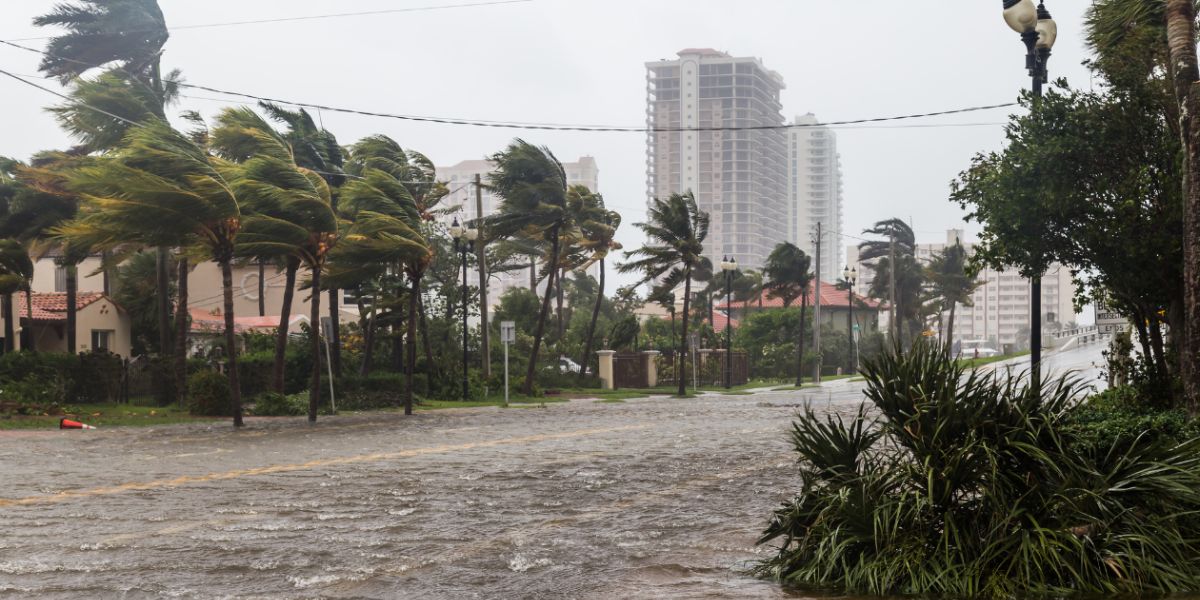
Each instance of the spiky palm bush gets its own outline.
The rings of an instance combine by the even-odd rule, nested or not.
[[[911,353],[886,355],[864,366],[869,404],[851,418],[818,415],[808,408],[794,424],[791,440],[800,457],[801,491],[778,509],[759,543],[779,543],[778,553],[755,568],[759,574],[793,585],[872,594],[926,594],[966,597],[1004,597],[1033,594],[1167,592],[1200,589],[1200,440],[1167,447],[1144,438],[1101,455],[1075,451],[1065,421],[1079,392],[1077,381],[1067,378],[1041,384],[1041,398],[1020,378],[964,370],[932,344],[919,344]]]

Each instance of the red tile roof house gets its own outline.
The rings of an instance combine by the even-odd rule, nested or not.
[[[835,331],[846,333],[849,322],[849,292],[844,289],[839,289],[833,284],[824,281],[821,286],[821,322],[823,327],[830,327]],[[854,294],[853,319],[859,326],[860,334],[872,333],[878,330],[881,303],[877,300]],[[743,302],[735,300],[731,303],[733,308],[731,327],[736,330],[747,313],[751,314],[756,311],[783,308],[782,299],[770,297],[765,291],[761,297]],[[723,312],[727,314],[729,307],[722,298],[715,308],[720,312],[713,316],[719,326],[717,331],[723,331],[725,324]],[[814,306],[815,286],[811,286],[808,295],[808,314],[812,315]],[[799,298],[792,302],[791,307],[797,308],[802,304]]]
[[[103,293],[95,292],[79,292],[76,297],[76,351],[81,353],[100,348],[129,359],[131,352],[131,319],[127,312]],[[67,312],[66,293],[32,293],[32,349],[48,352],[67,352],[66,332]],[[14,347],[21,348],[21,341],[26,338],[21,331],[29,312],[24,293],[14,294],[14,330],[17,336]]]
[[[214,345],[224,344],[225,321],[221,309],[189,308],[189,314],[191,318],[189,341],[189,354],[204,354]],[[234,330],[238,335],[249,332],[273,334],[277,333],[280,316],[240,316],[234,315]],[[307,315],[292,314],[289,320],[289,334],[295,334],[301,331],[300,325],[309,321]]]

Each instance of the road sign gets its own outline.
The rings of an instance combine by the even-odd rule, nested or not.
[[[502,343],[515,343],[515,321],[504,321],[500,323],[501,339]]]
[[[1127,330],[1129,323],[1128,319],[1110,308],[1101,303],[1097,303],[1095,309],[1096,321],[1097,329],[1100,334],[1113,334],[1118,332]]]

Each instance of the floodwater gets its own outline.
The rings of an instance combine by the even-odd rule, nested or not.
[[[437,410],[406,418],[392,413],[324,418],[313,428],[296,418],[252,419],[242,432],[223,424],[84,431],[0,433],[0,598],[788,598],[794,594],[742,574],[745,567],[771,551],[754,545],[773,508],[796,488],[795,465],[786,437],[791,417],[805,401],[822,411],[854,412],[861,396],[859,384],[839,382],[811,392],[767,392],[735,396],[708,395],[686,400],[656,398],[606,404],[583,399],[539,408]]]

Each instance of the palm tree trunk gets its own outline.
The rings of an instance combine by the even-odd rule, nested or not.
[[[565,269],[559,268],[556,277],[557,309],[557,336],[555,342],[555,348],[558,359],[555,362],[555,369],[556,373],[561,373],[565,329],[564,328],[564,294],[563,277],[565,273]]]
[[[807,317],[808,295],[806,290],[801,296],[801,301],[799,327],[797,353],[797,364],[796,387],[803,386],[803,376],[804,338],[804,333]]]
[[[316,423],[320,397],[320,384],[321,364],[320,341],[321,336],[320,317],[320,304],[321,300],[320,283],[321,269],[320,265],[311,265],[311,278],[312,286],[310,320],[312,334],[310,338],[310,351],[312,359],[312,370],[310,378],[308,415],[308,423]]]
[[[175,314],[175,324],[176,328],[175,341],[174,369],[176,398],[181,407],[187,405],[187,352],[189,317],[188,307],[189,295],[188,280],[189,262],[187,258],[181,255],[178,260],[177,303]]]
[[[688,329],[688,318],[690,305],[691,275],[691,267],[687,266],[685,273],[685,283],[684,298],[682,320],[682,334],[680,340],[678,354],[677,352],[679,368],[676,369],[677,389],[679,397],[686,395],[686,378],[684,375],[682,366],[686,364],[686,356],[687,346],[686,342]]]
[[[77,288],[78,282],[76,265],[69,263],[66,267],[66,334],[67,352],[74,355],[77,351]]]
[[[170,259],[168,247],[158,247],[156,251],[156,268],[157,318],[159,330],[159,354],[165,356],[169,354],[170,342],[170,322],[169,281],[169,267]]]
[[[364,377],[370,373],[372,369],[372,364],[374,357],[375,319],[377,308],[377,303],[373,303],[370,311],[366,310],[363,304],[362,295],[358,293],[357,298],[357,306],[360,316],[360,325],[363,332],[364,347],[363,354],[362,363],[359,370],[359,375]]]
[[[329,339],[329,357],[331,369],[335,376],[340,376],[341,372],[340,321],[340,301],[338,289],[328,289],[329,305],[329,316],[331,321],[331,325]]]
[[[259,257],[257,266],[258,268],[258,279],[257,286],[258,306],[259,316],[261,317],[265,316],[265,260]]]
[[[542,340],[554,290],[554,280],[558,269],[551,268],[547,285],[534,334],[533,345],[530,353],[526,379],[521,392],[527,396],[532,395],[537,369],[537,361],[538,353]],[[551,233],[552,241],[550,258],[547,265],[558,265],[559,243],[559,226],[555,224]]]
[[[605,281],[605,261],[602,257],[599,262],[599,275],[597,297],[594,305],[585,340],[583,351],[580,362],[581,367],[579,377],[580,382],[585,377],[589,366],[595,329],[604,297]]]
[[[1195,88],[1200,77],[1195,44],[1195,7],[1192,0],[1166,0],[1166,21],[1170,67],[1176,99],[1179,106],[1179,127],[1182,145],[1185,151],[1185,175],[1183,183],[1183,247],[1184,327],[1181,338],[1180,356],[1184,400],[1190,413],[1194,415],[1200,412],[1200,92]]]
[[[423,351],[427,364],[426,370],[428,376],[432,377],[433,372],[437,371],[437,364],[434,360],[429,330],[428,317],[425,308],[422,291],[423,269],[415,274],[412,283],[412,293],[416,299],[419,315],[420,334],[422,339]],[[408,349],[415,365],[415,346]]]
[[[273,388],[276,393],[285,394],[285,377],[286,353],[289,334],[289,328],[293,302],[295,285],[299,263],[297,258],[288,258],[285,268],[285,287],[282,302],[280,320],[277,332],[273,368]]]
[[[948,349],[953,347],[953,338],[956,309],[957,302],[952,302],[947,322],[946,329],[945,343]]]
[[[26,314],[27,323],[23,330],[25,335],[22,344],[22,350],[30,352],[36,352],[36,343],[33,328],[34,320],[33,320],[32,297],[31,285],[27,285],[24,291],[26,299]]]
[[[416,341],[418,312],[424,313],[420,309],[419,294],[421,273],[417,271],[411,275],[411,284],[410,288],[407,330],[407,349],[406,388],[404,402],[404,415],[413,415],[413,408],[414,379],[416,364]],[[426,343],[429,336],[425,335]],[[433,363],[429,362],[431,370]]]
[[[4,294],[0,301],[0,316],[4,321],[4,342],[3,349],[5,354],[12,353],[15,348],[15,329],[13,319],[13,306],[11,294]]]
[[[232,267],[230,259],[226,259],[219,261],[222,273],[222,286],[223,286],[225,337],[227,360],[227,376],[229,384],[233,414],[233,426],[238,427],[244,426],[239,376],[237,368],[237,356],[236,335],[234,327],[234,307],[232,273]]]

